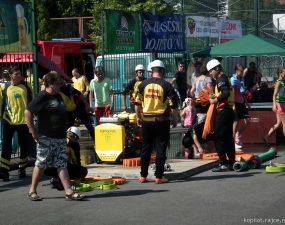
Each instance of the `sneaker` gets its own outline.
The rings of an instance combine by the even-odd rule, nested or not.
[[[20,169],[19,168],[18,173],[19,178],[25,178],[26,177],[26,173],[25,169]]]
[[[213,170],[212,168],[212,172],[223,172],[231,170],[230,169],[229,165],[227,164],[221,165],[223,164],[219,164],[219,166],[214,168]]]
[[[242,147],[242,146],[237,144],[236,142],[235,145],[235,149],[243,148]]]
[[[236,148],[235,151],[236,152],[242,152],[242,149],[240,149]]]
[[[241,146],[242,144],[240,140],[240,135],[239,137],[236,133],[235,138],[235,144],[236,144]]]
[[[167,183],[169,180],[164,177],[160,178],[156,178],[155,180],[155,183],[158,184]]]
[[[146,183],[147,181],[146,177],[140,177],[139,181],[142,183]]]
[[[267,137],[266,139],[265,135],[263,138],[262,136],[262,140],[265,142],[266,146],[269,146],[268,139]]]

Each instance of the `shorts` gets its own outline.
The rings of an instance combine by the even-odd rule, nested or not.
[[[37,155],[35,165],[36,166],[41,169],[50,168],[66,168],[67,166],[66,142],[66,138],[59,139],[51,138],[41,135],[37,143]]]
[[[111,113],[111,108],[110,106],[107,106],[103,107],[95,107],[94,109],[96,116],[96,125],[98,125],[101,123],[99,122],[101,117],[106,116],[104,117],[109,117],[110,114],[111,116],[112,111]]]
[[[282,103],[276,102],[277,112],[276,110],[277,114],[277,115],[281,116],[279,115],[284,115],[285,113],[285,103]]]
[[[248,108],[247,110],[245,103],[241,103],[235,102],[235,116],[234,121],[239,121],[237,120],[248,118],[250,117],[248,112]]]

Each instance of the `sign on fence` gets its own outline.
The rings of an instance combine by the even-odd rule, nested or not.
[[[105,10],[106,18],[106,33],[107,37],[106,44],[106,49],[108,54],[131,53],[136,53],[140,51],[140,28],[138,25],[138,19],[139,13],[134,13],[118,11],[111,11]]]
[[[6,1],[4,2],[0,2],[0,52],[6,53],[7,52],[23,52],[32,50],[31,46],[32,46],[30,27],[30,22],[28,14],[28,3],[22,2],[12,1],[10,2]]]
[[[159,53],[174,52],[182,52],[186,50],[185,43],[184,30],[182,24],[182,17],[179,15],[173,15],[161,16],[144,13],[141,13],[141,21],[142,35],[141,44],[142,42],[141,48],[142,52],[155,52]]]

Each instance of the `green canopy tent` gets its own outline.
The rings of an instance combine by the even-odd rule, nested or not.
[[[190,56],[191,58],[220,57],[227,57],[250,56],[285,56],[285,42],[281,42],[257,36],[249,34],[233,40],[219,45],[191,53]]]

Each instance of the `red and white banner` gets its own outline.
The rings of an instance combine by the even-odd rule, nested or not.
[[[225,39],[234,39],[238,38],[242,36],[242,30],[241,21],[239,20],[221,20],[220,18],[219,23],[220,38]]]
[[[186,28],[186,37],[205,37],[220,38],[220,42],[222,41],[224,42],[241,37],[242,35],[242,30],[241,21],[239,20],[225,20],[212,17],[191,16],[186,15],[185,21],[186,25],[185,30]]]

